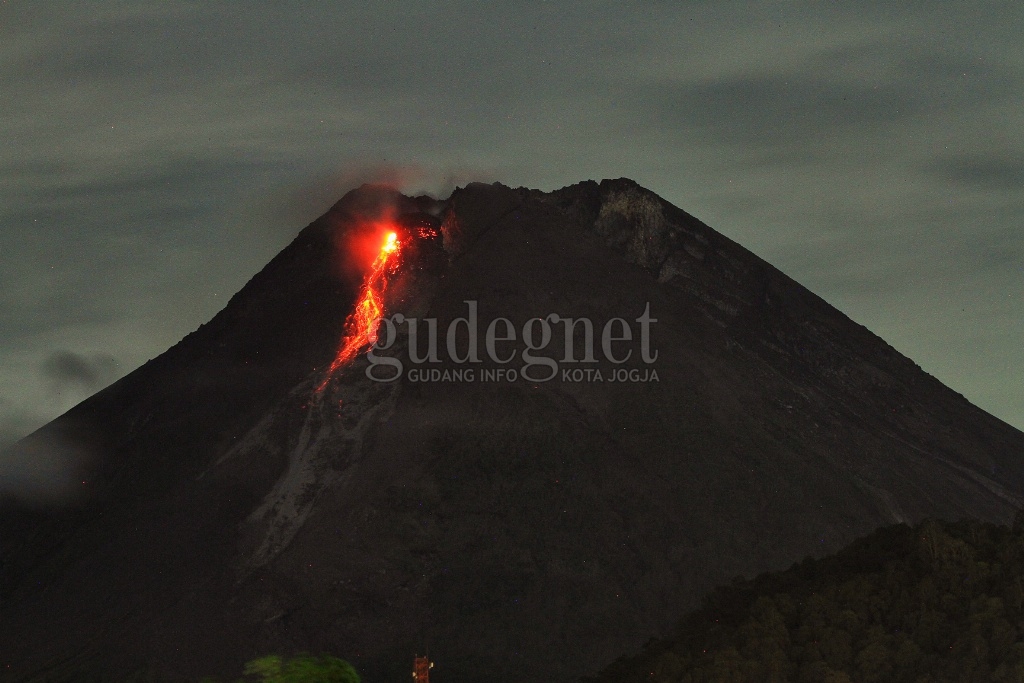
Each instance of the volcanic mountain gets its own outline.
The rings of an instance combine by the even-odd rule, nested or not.
[[[833,551],[882,525],[931,517],[1008,521],[1024,499],[1024,434],[980,410],[865,329],[767,263],[630,180],[580,183],[551,193],[474,183],[439,201],[369,185],[350,192],[258,273],[215,318],[166,352],[19,443],[2,457],[22,468],[49,462],[58,490],[27,487],[0,509],[0,675],[12,680],[70,680],[87,672],[114,678],[142,669],[169,679],[237,675],[243,661],[267,653],[324,652],[349,659],[370,681],[407,680],[413,654],[429,651],[437,681],[568,681],[594,671],[667,629],[715,585]]]

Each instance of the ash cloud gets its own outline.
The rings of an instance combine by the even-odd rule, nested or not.
[[[14,444],[27,433],[28,429],[22,420],[17,419],[11,415],[0,415],[0,453],[2,453]],[[5,412],[9,409],[5,404],[6,402],[0,399],[0,410]],[[0,459],[0,482],[3,478],[2,467],[2,459]]]
[[[450,165],[436,169],[414,164],[362,163],[349,163],[335,172],[310,177],[304,182],[281,188],[260,199],[259,217],[254,221],[244,221],[245,230],[251,230],[253,226],[266,226],[267,236],[274,244],[285,244],[294,237],[299,229],[319,216],[349,191],[365,184],[391,187],[409,196],[427,195],[435,199],[446,199],[457,187],[473,182],[493,182],[502,180],[502,174],[495,169],[471,166]]]
[[[76,501],[89,490],[88,466],[94,455],[94,449],[74,436],[67,426],[48,426],[33,432],[45,420],[26,411],[25,405],[0,397],[0,501],[11,500],[32,506],[66,505]],[[42,361],[39,370],[54,405],[63,410],[110,384],[119,375],[119,362],[109,354],[86,355],[62,350],[51,353]]]
[[[43,362],[41,369],[43,374],[49,382],[51,390],[55,395],[61,395],[68,391],[92,393],[106,386],[116,378],[118,370],[118,363],[112,355],[100,354],[89,357],[66,351],[56,351]]]
[[[0,501],[11,500],[34,506],[64,505],[73,502],[86,492],[88,481],[83,474],[91,459],[88,449],[71,440],[42,430],[7,446],[2,445],[5,440],[16,438],[17,432],[0,427]]]
[[[40,424],[41,419],[27,413],[8,399],[0,396],[0,502],[11,500],[32,506],[65,504],[72,501],[80,492],[81,480],[79,476],[87,460],[86,449],[76,446],[70,440],[41,431],[25,436]]]

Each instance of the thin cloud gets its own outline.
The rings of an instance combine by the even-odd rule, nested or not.
[[[718,142],[733,145],[781,146],[813,144],[820,137],[844,133],[852,128],[889,125],[903,117],[924,111],[926,102],[898,86],[874,87],[832,82],[824,78],[799,78],[783,75],[752,76],[693,83],[682,83],[663,90],[661,86],[654,86],[647,102],[654,102],[658,121],[672,129],[689,130],[705,139],[710,135]]]
[[[941,159],[924,166],[925,172],[948,182],[989,191],[1000,191],[1007,190],[1020,193],[1024,192],[1024,162],[1017,158],[1008,158],[1000,154],[991,156],[969,155]]]

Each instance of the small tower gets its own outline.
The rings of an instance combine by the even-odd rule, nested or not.
[[[426,655],[422,657],[417,655],[414,659],[414,667],[412,675],[414,683],[429,683],[429,671],[434,665]]]

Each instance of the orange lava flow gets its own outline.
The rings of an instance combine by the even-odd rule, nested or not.
[[[386,289],[389,277],[397,270],[401,245],[396,232],[388,232],[370,269],[364,280],[358,301],[353,312],[347,318],[345,324],[345,334],[338,353],[327,370],[324,380],[317,388],[317,393],[324,389],[337,370],[351,362],[360,352],[376,343],[379,323],[384,313],[383,294]]]

